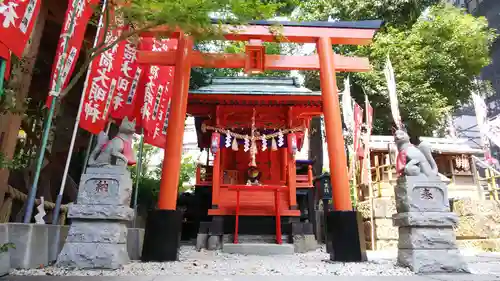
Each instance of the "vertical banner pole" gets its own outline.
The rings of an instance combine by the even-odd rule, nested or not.
[[[53,217],[52,224],[54,225],[58,224],[59,214],[66,181],[72,156],[80,121],[80,116],[83,109],[83,105],[85,97],[86,88],[88,87],[87,81],[90,72],[87,72],[87,75],[81,96],[79,105],[72,134],[70,145],[66,161],[62,179],[59,191],[56,202],[56,205],[53,211]],[[107,4],[107,0],[104,0],[103,5],[101,11],[101,15],[98,26],[96,36],[94,40],[94,48],[98,42],[100,29],[102,28],[102,23],[103,19],[102,15],[104,12]],[[85,162],[84,171],[86,168],[86,164]],[[65,53],[65,51],[62,52]]]
[[[6,66],[7,61],[5,59],[1,58],[0,59],[0,99],[3,96],[4,92],[4,78],[5,74]]]
[[[47,116],[45,121],[44,128],[41,145],[38,158],[37,160],[35,173],[32,186],[29,192],[27,206],[24,217],[23,222],[26,223],[30,223],[36,196],[38,183],[41,171],[45,157],[45,152],[47,145],[50,129],[51,131],[52,121],[56,104],[62,83],[60,74],[62,70],[60,65],[58,70],[57,68],[57,76],[54,91],[57,95],[53,97],[49,108],[49,112]],[[72,30],[75,24],[75,19],[76,13],[72,13],[69,29],[67,30]],[[66,40],[63,49],[62,53],[66,53],[69,42],[69,40]],[[76,9],[77,1],[73,1],[73,9]]]
[[[142,161],[144,141],[144,130],[145,129],[141,128],[141,139],[139,144],[138,161],[136,168],[136,178],[134,196],[134,204],[133,202],[134,213],[133,228],[137,227],[136,226],[137,220],[138,214],[137,216],[138,196],[139,182],[140,182],[142,174]]]

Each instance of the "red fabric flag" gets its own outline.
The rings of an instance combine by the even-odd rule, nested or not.
[[[40,8],[41,0],[5,0],[0,3],[0,41],[18,57],[22,57],[23,52],[34,26],[35,20]]]
[[[166,140],[166,133],[168,125],[168,116],[170,108],[170,103],[172,91],[174,71],[174,67],[168,66],[150,66],[148,75],[145,75],[144,98],[142,102],[141,114],[142,124],[144,131],[144,142],[164,149]],[[153,51],[165,51],[176,48],[177,40],[170,39],[158,41],[153,38],[151,43],[146,42],[146,46],[149,43]]]
[[[0,58],[5,60],[5,67],[4,78],[5,80],[9,80],[11,64],[11,53],[9,49],[2,43],[0,41]]]
[[[68,3],[68,7],[66,12],[65,19],[58,44],[57,50],[54,62],[52,66],[52,72],[50,84],[51,93],[54,93],[57,79],[59,73],[59,92],[63,90],[68,83],[75,66],[78,58],[88,22],[93,13],[93,7],[99,3],[99,0],[70,0]],[[53,96],[49,95],[46,101],[46,106],[50,107]],[[67,44],[66,50],[63,55],[63,48]],[[73,25],[71,22],[73,19]]]
[[[117,92],[113,99],[113,102],[111,112],[111,117],[114,119],[120,120],[126,117],[132,117],[134,114],[134,107],[137,95],[139,83],[143,73],[143,67],[138,65],[136,56],[137,50],[137,45],[130,40],[125,40],[119,43],[119,48],[123,48],[123,60],[120,71],[120,75],[117,86]]]
[[[85,89],[83,94],[85,95],[82,111],[80,117],[80,127],[92,133],[97,134],[103,130],[107,122],[111,107],[111,104],[116,91],[118,79],[120,75],[120,69],[123,59],[123,49],[117,44],[111,48],[95,57],[90,66]],[[120,29],[113,29],[108,31],[106,38],[106,45],[117,40],[123,30]],[[102,28],[99,32],[105,32]]]

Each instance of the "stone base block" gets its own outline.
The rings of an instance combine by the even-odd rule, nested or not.
[[[454,231],[452,227],[399,227],[399,239],[398,248],[401,249],[457,249],[456,240]]]
[[[54,225],[47,225],[48,233],[48,259],[49,263],[55,262],[65,243],[69,230],[70,226]]]
[[[121,244],[99,243],[79,243],[67,242],[64,246],[57,260],[56,266],[86,269],[118,269],[130,262],[130,261],[127,251],[127,246],[125,243]]]
[[[128,229],[127,240],[127,249],[129,256],[130,260],[140,260],[144,239],[144,229],[136,228],[130,228]]]
[[[394,189],[395,195],[396,209],[398,213],[409,212],[448,212],[450,211],[446,184],[439,179],[429,179],[423,175],[417,176],[409,176],[399,177],[397,180],[397,185]]]
[[[258,243],[242,244],[237,244],[229,243],[224,245],[222,251],[226,253],[234,254],[253,255],[267,256],[272,255],[281,255],[294,254],[294,246],[290,244],[262,244]]]
[[[393,225],[403,227],[407,226],[432,227],[446,227],[455,226],[458,222],[458,216],[451,212],[407,212],[403,213],[398,213],[393,215]]]
[[[134,210],[128,206],[106,205],[92,205],[74,204],[70,204],[68,214],[68,218],[95,219],[108,220],[131,221],[134,217]]]
[[[48,265],[48,230],[47,225],[14,223],[9,223],[9,242],[15,244],[15,249],[10,249],[10,260],[12,268],[22,268],[24,269],[37,268]]]
[[[197,251],[199,251],[202,249],[208,248],[207,247],[208,234],[206,233],[198,233],[197,235],[195,248],[196,248]]]
[[[307,235],[294,235],[293,238],[294,251],[297,253],[303,253],[316,250],[318,248],[318,244],[315,238],[314,234],[309,234]]]
[[[10,270],[10,250],[11,252],[10,248],[7,252],[0,253],[0,277],[9,274]],[[9,243],[9,237],[8,232],[9,234],[9,228],[7,224],[0,224],[0,245],[6,244]]]
[[[211,235],[208,237],[207,244],[207,249],[210,250],[218,250],[222,248],[222,242],[221,235]]]
[[[461,255],[459,250],[455,249],[448,250],[444,249],[398,249],[398,264],[401,266],[407,267],[414,272],[422,274],[429,273],[469,273],[467,265]]]
[[[73,222],[68,233],[67,242],[76,243],[101,243],[124,244],[127,242],[127,228],[125,222],[113,221],[105,221],[107,220],[97,221],[96,220],[82,221],[78,220]]]
[[[327,221],[328,241],[331,245],[330,259],[333,261],[352,262],[367,261],[365,239],[364,241],[363,221],[361,215],[355,211],[333,211],[328,213]]]
[[[152,210],[149,214],[147,219],[141,260],[145,262],[154,261],[162,262],[165,261],[178,261],[178,251],[180,244],[180,237],[182,225],[182,212],[175,210]]]

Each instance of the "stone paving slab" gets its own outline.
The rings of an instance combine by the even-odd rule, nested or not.
[[[91,277],[81,276],[83,277],[70,276],[66,277],[62,276],[6,276],[0,279],[0,281],[99,281],[103,280],[108,281],[333,281],[422,281],[500,281],[500,276],[492,275],[472,275],[468,274],[452,275],[447,274],[445,275],[406,276],[217,276],[147,276],[130,276],[126,277],[96,276]]]

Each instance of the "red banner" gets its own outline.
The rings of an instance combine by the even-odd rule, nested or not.
[[[55,88],[59,73],[59,92],[63,90],[68,83],[75,66],[78,58],[88,22],[93,13],[93,9],[99,2],[99,0],[70,0],[68,6],[63,27],[61,33],[54,62],[52,68],[52,72],[50,84],[51,93],[56,95]],[[50,107],[53,95],[49,95],[46,102],[46,106]],[[64,54],[63,53],[66,44],[67,45]]]
[[[120,71],[120,75],[117,86],[117,92],[113,99],[111,114],[112,118],[121,120],[125,117],[131,117],[134,112],[134,104],[136,100],[136,94],[143,71],[143,67],[139,66],[136,56],[137,50],[137,45],[130,40],[126,40],[119,43],[119,48],[123,49],[123,60]]]
[[[21,57],[33,29],[36,17],[39,13],[41,2],[40,0],[5,0],[0,3],[0,41],[6,45],[17,57]]]
[[[144,141],[158,147],[164,148],[166,140],[166,133],[168,125],[168,115],[170,108],[170,102],[172,91],[174,71],[174,67],[168,66],[150,66],[149,71],[144,80],[144,98],[142,102],[141,114],[142,124],[144,131]],[[148,44],[152,51],[165,51],[176,48],[177,40],[163,40],[159,41],[152,39],[153,43],[146,42],[146,49]]]
[[[85,89],[83,94],[85,95],[82,111],[80,117],[80,127],[92,133],[97,134],[103,130],[107,122],[111,107],[112,101],[116,91],[118,79],[120,75],[120,69],[123,59],[123,49],[118,44],[102,53],[95,57],[90,66]],[[121,34],[121,29],[114,29],[108,31],[105,41],[107,46],[110,42],[115,42]],[[103,32],[102,28],[99,32]]]

